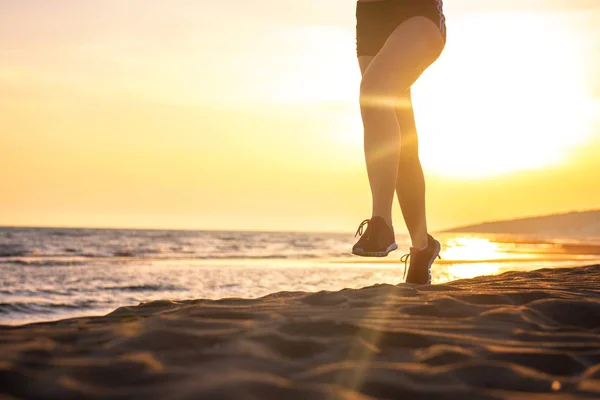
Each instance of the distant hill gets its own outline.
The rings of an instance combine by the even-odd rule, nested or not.
[[[490,222],[456,228],[444,231],[451,233],[485,233],[508,234],[526,234],[549,235],[569,235],[600,236],[600,210],[593,210],[595,211],[575,212],[510,220]]]

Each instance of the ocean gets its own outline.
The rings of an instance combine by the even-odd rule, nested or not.
[[[0,228],[0,324],[19,324],[84,316],[104,315],[121,306],[136,305],[142,302],[163,299],[173,300],[235,298],[255,298],[281,291],[335,291],[347,288],[358,288],[382,283],[401,284],[404,265],[399,259],[409,247],[408,236],[396,235],[400,250],[383,259],[369,259],[352,256],[350,250],[355,240],[352,234],[318,233],[197,231],[99,229],[33,228]],[[596,264],[600,262],[600,237],[576,237],[464,234],[437,234],[442,246],[442,260],[437,261],[432,271],[433,283],[445,283],[453,280],[506,272]]]

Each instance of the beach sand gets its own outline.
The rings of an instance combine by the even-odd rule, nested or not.
[[[357,290],[311,293],[279,293],[258,299],[199,300],[179,302],[161,301],[120,308],[104,317],[93,317],[13,327],[0,326],[0,398],[5,399],[260,399],[505,399],[564,399],[600,397],[600,266],[515,272],[427,287],[381,285]]]

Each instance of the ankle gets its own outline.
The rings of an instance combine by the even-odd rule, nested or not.
[[[413,248],[419,250],[423,250],[427,248],[428,246],[428,238],[426,234],[424,237],[414,238],[411,239]]]
[[[391,216],[387,216],[375,215],[375,214],[371,217],[373,218],[378,217],[384,220],[388,227],[393,228],[393,223],[392,218]]]

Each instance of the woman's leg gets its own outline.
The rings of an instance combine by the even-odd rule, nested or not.
[[[428,245],[427,236],[428,231],[426,219],[425,186],[424,176],[419,157],[418,138],[411,97],[411,90],[409,89],[403,93],[403,99],[395,110],[400,132],[400,142],[401,148],[398,167],[396,188],[396,192],[407,228],[411,238],[412,246],[420,249]],[[366,71],[374,56],[360,56],[358,59],[362,75]]]
[[[425,197],[425,180],[419,157],[418,138],[411,97],[411,92],[409,88],[403,94],[403,100],[396,110],[397,119],[400,127],[401,145],[401,151],[399,159],[396,192],[407,228],[414,248],[421,249],[428,245]]]
[[[389,226],[393,226],[391,213],[394,196],[394,191],[400,152],[400,132],[394,109],[391,104],[374,104],[375,96],[368,98],[370,89],[365,82],[363,74],[360,99],[362,117],[364,129],[364,150],[367,168],[367,172],[372,196],[372,217],[382,217]]]
[[[393,189],[390,197],[388,182],[395,179],[398,163],[394,160],[399,157],[400,147],[400,137],[399,128],[393,108],[387,107],[368,107],[363,104],[363,95],[364,80],[361,84],[361,111],[364,128],[364,147],[368,176],[372,194],[372,217],[378,216],[383,218],[389,226],[393,226],[391,211],[393,200]],[[363,77],[374,58],[373,56],[360,56],[359,63]]]
[[[361,235],[360,239],[353,247],[352,254],[368,257],[385,257],[392,251],[396,250],[397,246],[391,218],[391,204],[387,212],[377,211],[374,207],[373,212],[373,217],[365,221],[358,227],[357,235]],[[361,71],[364,75],[374,56],[360,56],[358,58]],[[363,231],[365,225],[368,227]]]
[[[398,177],[398,168],[400,164],[400,130],[396,113],[396,109],[401,109],[406,101],[405,93],[421,74],[440,54],[444,46],[443,38],[437,26],[426,17],[413,17],[396,28],[380,51],[372,60],[364,72],[361,84],[360,98],[361,112],[364,126],[365,154],[368,175],[372,193],[373,207],[373,216],[380,216],[391,226],[391,210]]]

